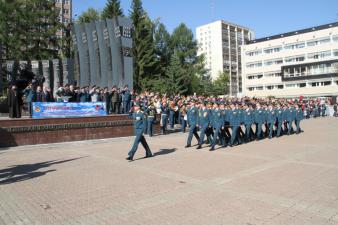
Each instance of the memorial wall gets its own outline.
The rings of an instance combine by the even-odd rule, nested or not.
[[[132,47],[132,22],[129,18],[121,17],[115,17],[117,18],[103,20],[82,24],[74,24],[73,29],[73,41],[75,49],[75,61],[79,62],[79,74],[78,83],[79,87],[96,85],[102,87],[108,87],[110,88],[115,85],[121,87],[127,85],[131,88],[133,88],[133,70]]]

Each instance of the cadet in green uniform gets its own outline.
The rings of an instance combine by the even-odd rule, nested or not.
[[[201,131],[199,140],[199,144],[197,148],[197,149],[201,149],[204,142],[204,138],[206,133],[211,126],[210,121],[210,110],[207,108],[205,103],[201,103],[202,107],[199,112],[199,126]]]
[[[244,107],[243,116],[243,120],[245,127],[245,141],[248,142],[251,140],[253,133],[252,135],[252,131],[251,127],[254,122],[253,111],[247,106],[249,105],[245,105]]]
[[[257,102],[256,107],[254,114],[254,120],[256,124],[256,136],[257,140],[262,139],[262,126],[265,121],[265,113],[263,108],[262,110],[260,103],[258,103]]]
[[[276,111],[275,109],[276,115],[276,119],[277,123],[276,121],[277,127],[277,135],[275,136],[280,137],[281,135],[282,128],[283,122],[283,115],[284,111],[281,107],[280,103],[278,103],[277,106]]]
[[[232,131],[230,143],[230,147],[232,147],[233,146],[235,141],[237,137],[238,131],[239,125],[240,127],[240,122],[241,120],[240,115],[238,111],[233,103],[232,102],[230,106],[231,108],[229,116],[230,124]]]
[[[153,156],[148,144],[147,143],[143,134],[144,130],[144,126],[146,126],[146,124],[144,122],[144,117],[145,117],[144,113],[140,110],[140,106],[139,104],[135,104],[134,108],[134,112],[132,116],[132,117],[134,121],[134,132],[136,137],[135,138],[134,143],[131,149],[128,154],[128,157],[125,159],[132,161],[135,154],[137,150],[139,143],[141,142],[146,152],[146,158],[151,157]]]
[[[299,106],[297,103],[295,106],[296,117],[295,115],[296,129],[296,134],[298,134],[303,131],[301,129],[300,126],[300,121],[304,119],[304,116],[303,111]]]
[[[276,119],[276,113],[274,109],[272,104],[269,104],[268,109],[266,112],[266,120],[269,132],[268,135],[269,139],[271,139],[273,134],[273,129]]]

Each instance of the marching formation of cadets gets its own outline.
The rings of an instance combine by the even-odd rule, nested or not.
[[[140,142],[146,150],[146,157],[151,157],[152,153],[143,135],[145,133],[152,137],[156,114],[160,116],[161,133],[165,135],[168,129],[174,129],[174,125],[177,123],[181,124],[181,131],[185,133],[187,129],[189,133],[187,139],[186,148],[192,147],[192,141],[195,136],[197,143],[197,149],[201,149],[204,144],[209,144],[210,151],[214,151],[217,144],[224,148],[228,146],[231,147],[256,140],[260,140],[266,138],[278,138],[284,135],[298,134],[302,132],[299,124],[304,117],[304,104],[300,101],[292,101],[272,99],[257,99],[245,98],[239,99],[235,98],[229,99],[207,99],[195,97],[187,97],[171,100],[165,97],[159,99],[155,97],[147,98],[143,98],[139,96],[132,102],[133,107],[131,111],[131,115],[134,120],[134,124],[136,137],[132,148],[128,154],[127,160],[132,160]]]

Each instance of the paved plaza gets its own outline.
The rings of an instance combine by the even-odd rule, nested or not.
[[[146,137],[150,146],[155,154],[155,158],[143,159],[144,151],[140,146],[133,163],[124,160],[132,144],[133,137],[80,142],[21,147],[0,150],[0,225],[25,224],[36,224],[47,225],[51,224],[126,225],[196,224],[207,225],[213,224],[224,225],[271,225],[275,224],[296,225],[331,225],[338,224],[338,118],[323,118],[303,121],[302,126],[305,133],[269,140],[269,139],[210,152],[208,147],[196,151],[196,147],[185,149],[187,134],[176,133],[165,136]]]

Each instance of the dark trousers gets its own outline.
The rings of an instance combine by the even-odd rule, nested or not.
[[[143,130],[137,130],[136,133],[136,135],[133,146],[132,147],[128,154],[131,157],[133,157],[137,150],[139,143],[141,143],[144,148],[146,152],[146,156],[148,156],[152,155],[151,151],[148,144],[147,143],[145,138],[143,134]]]
[[[162,130],[162,134],[166,135],[164,134],[166,134],[167,124],[167,114],[163,114],[161,115],[161,119],[162,127],[161,125]]]
[[[187,144],[188,146],[191,145],[191,142],[194,135],[197,140],[198,141],[199,141],[199,137],[200,138],[197,132],[197,128],[196,125],[191,125],[189,128],[189,133],[187,141]]]
[[[175,118],[174,120],[175,114],[175,112],[174,111],[170,111],[169,114],[169,120],[170,128],[173,129],[174,128]]]
[[[32,118],[33,107],[32,102],[27,102],[28,111],[29,113],[29,117]]]
[[[277,123],[277,137],[281,137],[280,136],[282,132],[282,121],[281,121]]]
[[[130,109],[130,102],[127,101],[123,101],[122,103],[123,109],[122,113],[127,114],[129,113]]]
[[[186,129],[187,123],[187,121],[183,119],[185,118],[183,117],[181,117],[181,123],[180,121],[181,126],[181,130],[184,134]]]
[[[155,118],[153,117],[148,117],[147,121],[147,125],[148,129],[147,128],[148,134],[150,137],[153,136],[153,127]]]
[[[246,130],[245,131],[245,135],[246,141],[252,140],[251,139],[253,134],[252,133],[252,129],[251,128],[252,124],[246,124],[245,126]]]
[[[212,143],[212,147],[215,147],[217,141],[217,137],[218,137],[220,142],[221,142],[222,145],[224,145],[224,139],[222,137],[221,132],[221,128],[220,126],[216,126],[214,132]]]
[[[111,108],[112,113],[117,114],[118,114],[119,110],[119,105],[118,107],[119,103],[117,102],[112,102],[112,110]]]
[[[262,123],[256,123],[256,138],[259,138],[257,139],[262,138]]]
[[[232,131],[230,145],[233,145],[238,135],[237,136],[239,126],[232,126]]]

